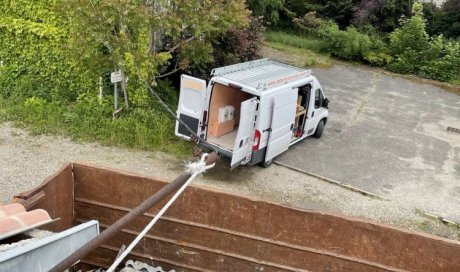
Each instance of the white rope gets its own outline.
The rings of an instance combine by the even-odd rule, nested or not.
[[[202,156],[200,161],[194,162],[188,164],[186,170],[191,176],[166,204],[156,215],[150,222],[128,247],[122,253],[114,262],[106,272],[111,272],[115,271],[115,269],[121,262],[132,250],[154,225],[158,220],[174,202],[179,196],[196,177],[200,174],[213,167],[214,167],[215,163],[208,166],[206,165],[205,160],[208,155],[205,152]]]

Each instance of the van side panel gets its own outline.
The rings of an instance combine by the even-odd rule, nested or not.
[[[271,123],[271,128],[265,161],[270,160],[287,150],[293,138],[293,132],[296,110],[296,104],[298,97],[297,88],[293,89],[289,89],[284,92],[277,93],[274,97],[274,105]]]
[[[259,163],[263,161],[265,156],[270,133],[267,129],[270,129],[271,125],[272,116],[274,101],[274,96],[281,92],[286,92],[293,91],[297,92],[297,88],[308,83],[312,84],[313,90],[316,88],[321,88],[320,84],[316,78],[311,76],[304,80],[295,82],[272,91],[268,91],[267,93],[260,96],[259,117],[259,121],[256,127],[261,133],[261,138],[259,147],[258,151],[253,152],[253,156],[251,160],[252,165]],[[309,108],[310,109],[314,108],[314,103],[311,98]],[[327,118],[327,114],[323,116]]]

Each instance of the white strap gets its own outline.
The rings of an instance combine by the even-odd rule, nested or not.
[[[196,177],[200,174],[213,167],[214,167],[215,163],[211,165],[207,166],[205,160],[208,155],[206,152],[202,156],[200,161],[189,163],[187,166],[186,171],[192,175],[177,192],[173,196],[166,204],[155,216],[150,222],[127,248],[120,255],[114,262],[106,272],[111,272],[115,271],[115,269],[121,262],[132,250],[138,243],[150,230],[158,220],[174,202],[179,196]]]

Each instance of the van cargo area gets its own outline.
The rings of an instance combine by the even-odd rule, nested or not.
[[[241,103],[253,97],[253,95],[234,88],[217,83],[215,83],[212,89],[211,98],[209,109],[208,134],[208,141],[212,143],[216,144],[229,150],[233,150],[237,134],[240,118]]]

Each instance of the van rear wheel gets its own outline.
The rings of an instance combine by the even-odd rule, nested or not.
[[[260,163],[259,165],[264,168],[267,168],[272,164],[273,160],[274,159],[269,159],[271,160],[265,161]]]
[[[324,120],[321,120],[318,124],[318,125],[315,132],[313,136],[316,138],[321,138],[323,132],[324,126]]]

